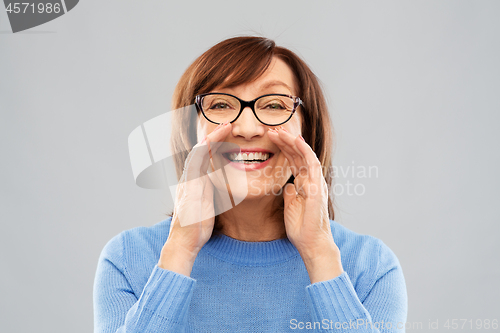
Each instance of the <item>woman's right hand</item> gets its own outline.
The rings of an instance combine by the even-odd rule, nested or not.
[[[211,157],[217,150],[230,132],[231,123],[220,125],[201,142],[194,146],[186,159],[183,173],[177,187],[174,214],[171,222],[169,236],[162,249],[158,264],[160,268],[169,270],[189,276],[197,255],[203,246],[210,238],[213,230],[215,219],[213,196],[215,188],[207,174],[208,167],[213,168]]]

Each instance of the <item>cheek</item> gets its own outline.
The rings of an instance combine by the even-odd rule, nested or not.
[[[301,127],[299,125],[296,125],[285,128],[289,133],[295,137],[296,137],[302,134]]]
[[[302,121],[300,116],[298,115],[300,114],[297,114],[292,117],[292,119],[285,125],[289,125],[286,127],[285,127],[290,133],[296,136],[297,136],[302,133],[301,128],[302,130]],[[296,118],[294,117],[297,116]]]

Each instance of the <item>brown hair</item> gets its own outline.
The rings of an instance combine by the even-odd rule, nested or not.
[[[318,79],[306,64],[293,52],[285,48],[276,46],[274,41],[263,37],[245,36],[227,39],[217,44],[204,53],[191,64],[180,79],[174,91],[172,102],[173,110],[185,107],[194,104],[195,95],[209,92],[216,88],[229,88],[254,81],[266,71],[274,56],[278,57],[288,65],[294,74],[298,88],[296,92],[303,102],[301,111],[302,115],[302,134],[305,140],[311,147],[316,154],[322,166],[323,174],[330,190],[334,178],[331,172],[333,148],[333,130],[324,96]],[[171,144],[178,179],[180,179],[188,153],[197,142],[196,134],[197,120],[190,112],[180,113],[176,112],[173,121]],[[330,218],[334,219],[333,196],[328,198],[328,209]],[[214,230],[216,234],[222,228],[216,216]],[[283,202],[279,208],[283,211]]]

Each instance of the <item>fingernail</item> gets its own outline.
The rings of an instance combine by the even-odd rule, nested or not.
[[[305,139],[301,136],[303,135],[299,134],[300,139],[305,142]]]
[[[289,133],[283,126],[280,126],[281,129],[286,132]]]

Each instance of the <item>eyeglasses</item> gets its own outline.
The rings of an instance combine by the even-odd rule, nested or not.
[[[293,115],[299,105],[303,105],[302,100],[298,97],[282,94],[269,94],[261,96],[251,101],[245,101],[233,95],[222,93],[207,93],[195,96],[195,103],[208,121],[217,124],[236,121],[241,114],[244,108],[249,107],[251,108],[255,116],[263,125],[274,126],[280,125],[288,121]]]

